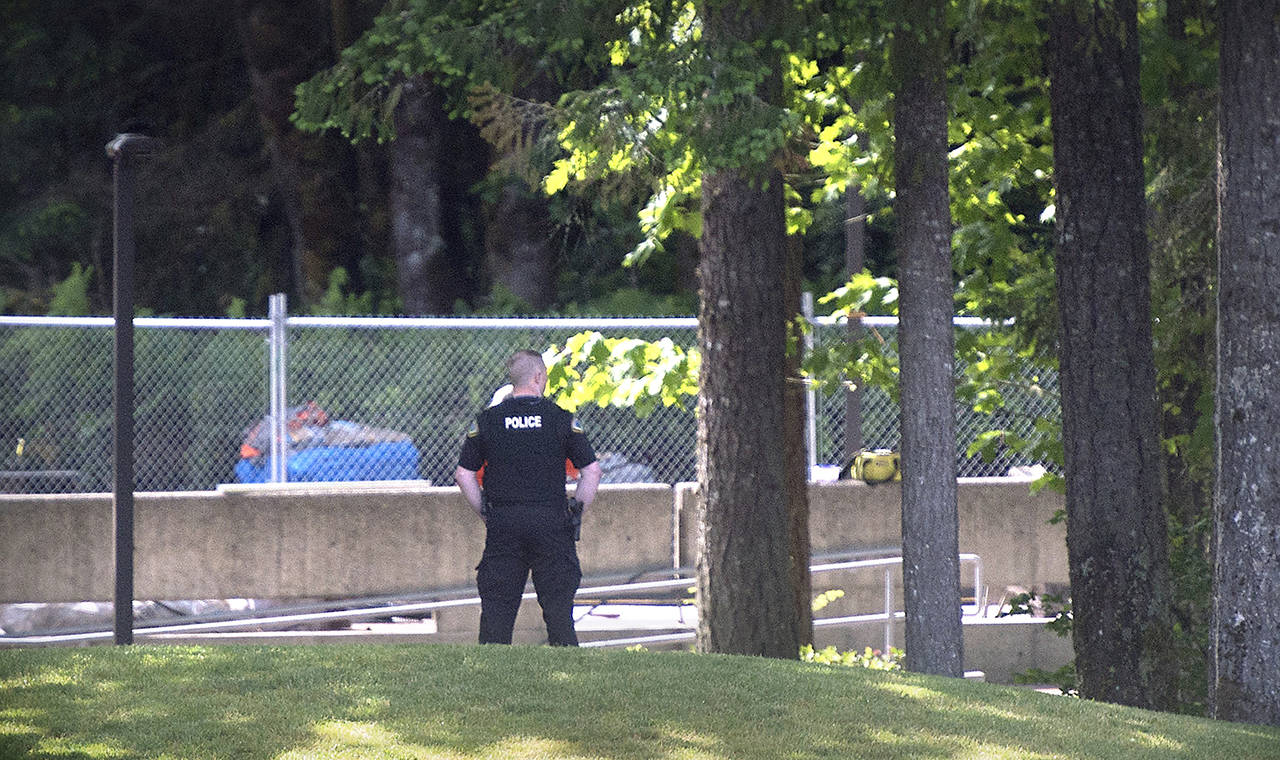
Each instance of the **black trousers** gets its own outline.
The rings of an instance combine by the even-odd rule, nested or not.
[[[490,507],[487,519],[486,543],[481,561],[477,568],[477,584],[481,602],[479,643],[511,644],[515,621],[526,582],[531,572],[534,586],[547,630],[549,644],[556,646],[578,646],[573,617],[573,600],[582,577],[571,525],[563,501],[552,504],[508,504]]]

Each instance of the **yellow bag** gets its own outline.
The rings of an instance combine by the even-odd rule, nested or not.
[[[845,469],[849,478],[862,480],[869,484],[873,484],[894,481],[901,481],[900,457],[899,453],[888,449],[876,449],[874,450],[861,450],[856,454]]]

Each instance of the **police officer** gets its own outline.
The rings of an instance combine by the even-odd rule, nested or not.
[[[476,574],[481,603],[479,643],[511,643],[515,620],[527,578],[531,573],[551,645],[577,646],[572,614],[574,597],[581,578],[572,523],[566,507],[565,459],[581,470],[575,497],[587,507],[593,501],[602,472],[586,435],[571,414],[543,396],[547,381],[546,366],[537,351],[518,351],[508,360],[507,369],[513,389],[508,397],[478,415],[464,441],[454,477],[464,496],[486,525],[485,549]],[[476,472],[484,468],[483,495]]]

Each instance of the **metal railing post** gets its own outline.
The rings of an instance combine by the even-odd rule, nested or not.
[[[269,480],[273,483],[284,483],[288,481],[288,446],[286,413],[287,409],[287,298],[284,293],[269,295],[269,318],[270,322],[269,341],[269,381],[271,430],[270,457],[271,464]]]
[[[884,587],[884,606],[885,612],[884,641],[883,656],[889,657],[892,648],[893,634],[892,629],[894,617],[894,612],[892,588],[892,582],[893,574],[892,570],[886,569],[884,575],[885,580]]]
[[[813,384],[807,384],[805,399],[807,463],[808,461],[807,478],[811,483],[814,479],[814,470],[817,460],[816,393]],[[809,328],[804,335],[804,350],[806,356],[812,353],[814,346],[813,327],[815,326],[814,319],[814,306],[813,293],[806,291],[801,294],[801,310]]]

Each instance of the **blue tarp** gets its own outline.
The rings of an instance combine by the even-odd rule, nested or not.
[[[288,409],[285,419],[287,453],[286,472],[288,482],[399,480],[418,480],[419,453],[408,434],[345,420],[331,420],[326,412],[312,401]],[[269,483],[272,469],[271,448],[271,419],[268,415],[249,428],[241,445],[241,458],[234,467],[237,480],[242,483]]]
[[[288,482],[356,481],[371,480],[413,480],[419,478],[418,470],[419,452],[409,440],[369,444],[365,446],[312,446],[289,454],[286,468]],[[264,483],[269,481],[271,465],[270,457],[258,457],[253,459],[241,459],[235,466],[236,479],[242,483]]]

